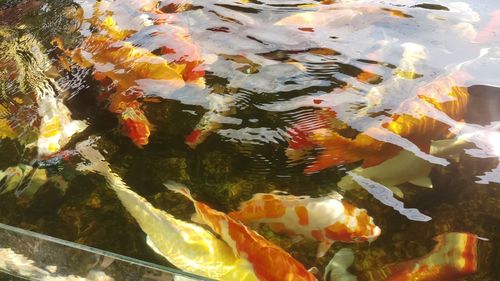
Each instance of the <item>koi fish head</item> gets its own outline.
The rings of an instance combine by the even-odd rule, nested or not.
[[[141,147],[149,143],[150,129],[151,125],[141,110],[129,107],[122,112],[121,117],[121,121],[123,133],[131,139],[137,146]]]
[[[369,216],[366,210],[357,208],[346,202],[342,202],[345,209],[345,216],[344,221],[335,223],[335,224],[329,226],[326,230],[326,236],[331,240],[347,242],[356,242],[375,241],[381,233],[381,229],[373,222],[373,218]]]
[[[203,141],[203,131],[199,129],[194,129],[189,135],[185,136],[185,143],[190,147],[193,149],[199,144]]]

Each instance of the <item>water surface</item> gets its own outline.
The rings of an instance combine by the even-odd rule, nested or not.
[[[367,210],[383,233],[372,243],[336,243],[324,257],[316,258],[316,242],[305,240],[297,242],[262,225],[258,232],[287,251],[307,268],[317,267],[321,273],[337,250],[347,247],[353,249],[356,257],[350,271],[367,280],[386,280],[371,274],[386,265],[425,255],[434,247],[433,237],[446,232],[470,232],[489,240],[480,242],[478,272],[462,280],[495,280],[499,279],[500,188],[500,97],[500,5],[491,1],[228,1],[163,1],[156,6],[156,1],[23,1],[10,1],[0,6],[0,118],[0,168],[38,165],[47,172],[48,181],[32,193],[21,186],[0,196],[0,222],[164,265],[170,264],[147,246],[144,234],[100,176],[79,173],[70,160],[39,155],[35,145],[41,126],[36,90],[47,86],[68,107],[74,120],[84,120],[89,127],[70,138],[61,151],[72,151],[77,143],[90,137],[99,138],[97,146],[111,166],[137,194],[180,219],[189,220],[194,210],[185,199],[165,189],[163,183],[174,180],[188,185],[197,199],[227,213],[256,193],[280,190],[295,195],[324,196],[335,190],[344,196],[344,200]],[[135,74],[128,66],[137,61],[154,59],[142,53],[122,65],[104,54],[116,47],[139,48],[169,64],[178,76],[166,71],[156,80],[150,72]],[[330,161],[351,148],[333,143],[331,151],[320,143],[334,132],[351,141],[364,134],[383,147],[380,154],[362,151],[350,160]],[[390,180],[382,181],[375,175],[358,178],[359,168],[380,165],[405,152],[411,159],[383,168]],[[424,187],[409,183],[413,171],[425,168],[433,187]],[[460,92],[446,101],[440,90],[445,84]],[[146,135],[143,127],[132,131],[127,119],[148,126],[150,132]],[[114,44],[91,44],[89,39],[103,37]],[[410,125],[427,118],[421,127]],[[452,108],[436,106],[450,101]],[[85,65],[84,59],[96,62],[93,66]],[[407,118],[395,125],[397,116]],[[80,61],[75,50],[82,51]]]

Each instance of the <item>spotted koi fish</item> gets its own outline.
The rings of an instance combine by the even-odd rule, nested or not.
[[[248,260],[252,266],[255,273],[259,280],[265,281],[276,280],[316,280],[313,274],[306,270],[303,265],[284,250],[267,240],[241,223],[225,214],[211,208],[207,205],[193,199],[188,189],[184,186],[174,183],[165,184],[171,190],[179,193],[185,196],[193,202],[196,210],[197,220],[206,224],[227,243],[231,246],[236,256],[244,258]]]
[[[250,200],[242,203],[238,211],[229,213],[229,216],[244,223],[267,223],[274,232],[287,234],[293,237],[306,238],[320,242],[317,253],[317,257],[322,257],[335,241],[352,242],[372,241],[380,235],[381,231],[373,222],[373,220],[364,209],[360,209],[342,200],[341,196],[335,193],[325,197],[317,198],[312,198],[308,196],[301,196],[286,195],[275,193],[258,193]]]
[[[433,238],[438,242],[431,252],[425,256],[394,264],[387,265],[380,269],[361,273],[357,278],[345,270],[353,262],[353,255],[352,251],[342,251],[342,256],[335,256],[325,270],[325,281],[350,280],[359,280],[410,281],[418,280],[421,281],[452,281],[470,274],[476,272],[478,264],[477,245],[480,238],[474,234],[466,233],[446,233]]]

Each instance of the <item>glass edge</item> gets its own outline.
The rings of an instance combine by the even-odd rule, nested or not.
[[[20,228],[9,225],[0,222],[0,228],[9,231],[14,232],[18,234],[28,236],[64,246],[88,252],[108,257],[125,262],[148,268],[161,271],[175,275],[183,276],[199,280],[214,280],[208,278],[165,266],[149,262],[126,256],[119,254],[96,248],[76,243],[58,238],[43,234]]]

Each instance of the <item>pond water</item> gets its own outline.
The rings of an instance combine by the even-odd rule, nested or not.
[[[302,0],[225,0],[221,1],[81,0],[77,1],[9,0],[0,3],[0,222],[214,279],[237,280],[500,280],[500,247],[500,23],[500,5],[497,1],[367,0],[324,1]],[[195,204],[188,199],[185,187],[191,192]]]

